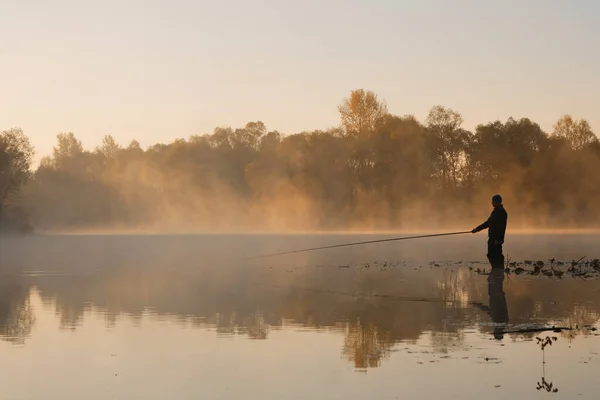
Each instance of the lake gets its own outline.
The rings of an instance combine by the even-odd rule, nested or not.
[[[600,285],[592,259],[600,257],[600,235],[510,235],[505,246],[508,272],[491,272],[485,258],[486,234],[467,235],[383,243],[248,260],[252,256],[332,244],[384,238],[391,235],[135,235],[35,236],[20,238],[0,238],[0,399],[394,399],[417,398],[471,399],[544,398],[597,398],[600,344],[597,331],[600,306]]]

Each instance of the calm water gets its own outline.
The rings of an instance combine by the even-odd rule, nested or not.
[[[249,261],[244,257],[300,248],[377,238],[373,236],[55,236],[0,240],[0,399],[271,399],[538,398],[596,398],[599,391],[600,341],[595,331],[504,333],[529,328],[597,325],[600,308],[600,281],[596,279],[476,273],[486,268],[485,259],[485,235],[481,234],[353,247]],[[600,235],[510,236],[504,253],[513,260],[600,258]],[[543,349],[537,338],[553,342]]]

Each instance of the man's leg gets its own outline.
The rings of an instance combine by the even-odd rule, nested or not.
[[[494,257],[495,250],[493,241],[490,239],[488,239],[487,246],[487,253],[486,255],[489,261],[490,260]]]
[[[493,240],[489,239],[488,242],[488,251],[487,256],[492,268],[496,269],[497,268],[504,268],[504,257],[503,252],[502,245],[496,245]]]

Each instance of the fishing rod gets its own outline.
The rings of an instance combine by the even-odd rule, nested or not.
[[[312,251],[342,247],[375,243],[376,243],[405,240],[412,239],[427,238],[444,236],[457,235],[472,233],[471,231],[461,231],[463,232],[442,233],[438,234],[418,235],[420,236],[399,237],[375,240],[340,244],[318,247],[296,250],[270,254],[255,256],[246,259],[254,259],[270,257],[289,254]]]

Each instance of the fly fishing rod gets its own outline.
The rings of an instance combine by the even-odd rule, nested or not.
[[[253,259],[264,258],[282,255],[304,252],[343,247],[350,246],[385,242],[405,240],[412,239],[427,238],[444,236],[457,235],[472,233],[471,231],[461,231],[463,232],[458,232],[435,234],[424,235],[404,237],[399,237],[375,240],[358,242],[340,244],[296,250],[283,252],[250,257],[246,259]]]

